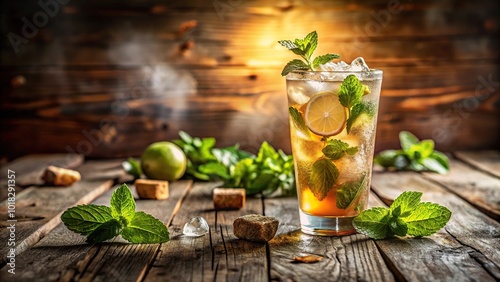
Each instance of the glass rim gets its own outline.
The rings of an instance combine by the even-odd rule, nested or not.
[[[372,74],[383,74],[383,71],[379,69],[370,68],[370,69],[369,73],[363,70],[356,71],[346,70],[320,70],[316,71],[306,70],[294,70],[288,73],[305,74],[312,74],[329,73],[350,74],[348,73],[359,74],[365,73]]]

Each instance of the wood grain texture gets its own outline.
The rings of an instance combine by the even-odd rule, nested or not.
[[[447,175],[442,175],[434,173],[424,173],[423,177],[436,182],[444,186],[451,191],[464,199],[484,213],[498,221],[500,220],[500,178],[485,174],[461,162],[454,159],[450,159],[450,171]]]
[[[37,281],[112,281],[116,280],[125,281],[139,281],[144,274],[148,265],[154,257],[159,248],[159,244],[131,244],[120,238],[116,238],[109,243],[91,245],[86,243],[84,237],[68,230],[62,223],[32,248],[16,258],[18,262],[15,266],[22,271],[15,274],[18,281],[27,281],[31,279],[37,279]],[[183,198],[191,186],[191,181],[179,181],[171,184],[170,197],[165,200],[136,200],[136,210],[149,213],[158,218],[167,224],[171,221]],[[108,205],[114,188],[97,199],[92,203]],[[5,270],[0,273],[0,278],[6,278],[8,274]],[[134,189],[132,184],[130,189]]]
[[[276,281],[349,281],[353,280],[364,281],[394,281],[394,277],[384,262],[373,240],[363,235],[355,235],[340,237],[331,237],[313,236],[305,234],[300,231],[300,225],[297,198],[278,198],[276,199],[265,199],[265,209],[266,215],[277,217],[281,221],[276,237],[269,242],[271,266],[271,280]],[[291,262],[295,256],[313,254],[324,258],[319,262],[312,264],[295,264]],[[370,205],[377,205],[374,195],[370,195]]]
[[[15,191],[18,196],[23,190],[23,189],[33,185],[42,185],[44,181],[41,178],[44,171],[47,166],[52,165],[65,168],[71,168],[73,169],[79,166],[83,163],[83,155],[71,154],[67,154],[33,155],[24,156],[2,166],[0,170],[5,174],[0,175],[0,203],[7,199],[8,188],[7,175],[8,175],[7,170],[15,171]]]
[[[55,187],[43,186],[30,188],[16,197],[15,219],[17,220],[16,224],[16,254],[22,253],[37,243],[61,222],[60,216],[64,210],[75,205],[89,203],[112,187],[114,180],[120,177],[124,172],[121,166],[121,161],[111,160],[113,161],[90,161],[79,167],[78,170],[82,176],[82,180],[69,187]],[[7,242],[10,232],[6,227],[10,224],[5,221],[7,218],[7,202],[3,202],[0,207],[2,219],[0,233],[0,241]],[[4,264],[7,252],[9,247],[5,244],[0,247],[0,252],[2,255],[2,265]]]
[[[338,52],[347,62],[362,54],[372,67],[384,69],[384,76],[377,142],[377,150],[397,147],[397,133],[405,128],[424,138],[439,139],[436,146],[442,150],[498,148],[500,143],[499,88],[499,2],[491,0],[483,0],[470,3],[443,0],[414,3],[401,1],[401,10],[389,12],[387,1],[356,2],[315,0],[311,1],[218,1],[113,1],[105,3],[77,0],[59,7],[59,12],[15,53],[7,36],[8,32],[22,33],[24,15],[30,20],[40,8],[35,2],[23,0],[2,2],[1,51],[0,86],[3,92],[0,109],[7,114],[1,118],[0,141],[8,146],[0,148],[0,156],[11,158],[34,152],[77,152],[93,158],[138,156],[150,142],[175,138],[180,128],[198,136],[216,136],[222,146],[240,143],[246,150],[255,151],[263,140],[290,152],[284,78],[278,76],[282,66],[295,56],[278,45],[277,40],[302,36],[315,28],[319,33],[320,43],[317,53]],[[223,3],[221,10],[216,3]]]
[[[391,202],[403,191],[418,191],[423,192],[422,201],[434,202],[445,206],[452,211],[452,216],[446,227],[434,235],[421,238],[405,238],[376,241],[386,260],[391,262],[390,267],[397,276],[408,281],[493,281],[500,279],[500,243],[497,238],[500,231],[500,224],[482,213],[460,198],[434,183],[422,178],[420,174],[409,172],[392,173],[388,172],[374,172],[372,178],[372,188],[384,201]]]
[[[459,151],[454,153],[455,157],[473,166],[478,169],[488,173],[497,177],[500,177],[500,151],[490,150],[492,151]]]
[[[162,245],[157,259],[152,263],[152,267],[147,274],[145,281],[157,281],[161,280],[168,281],[184,280],[193,281],[266,281],[268,277],[268,263],[266,257],[266,244],[249,242],[235,238],[232,232],[233,221],[239,216],[253,213],[262,214],[262,203],[260,198],[248,198],[246,204],[241,210],[231,211],[214,211],[212,200],[212,189],[218,184],[210,183],[196,183],[183,203],[170,228],[173,232],[170,243]],[[187,221],[196,216],[201,216],[206,219],[210,227],[209,234],[195,238],[182,235],[182,228]]]

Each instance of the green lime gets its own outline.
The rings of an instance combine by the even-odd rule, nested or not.
[[[150,145],[146,148],[141,158],[141,165],[143,172],[148,178],[152,179],[172,181],[176,180],[182,177],[186,169],[186,164],[187,160],[185,154],[178,146],[170,142],[165,141],[161,142],[157,142]]]

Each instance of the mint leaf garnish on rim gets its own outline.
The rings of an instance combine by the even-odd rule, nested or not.
[[[451,211],[446,208],[435,203],[424,202],[420,202],[422,192],[416,192],[408,191],[402,193],[392,204],[390,208],[378,207],[363,211],[358,216],[353,219],[353,224],[357,231],[370,237],[376,239],[383,239],[391,237],[395,235],[400,236],[412,235],[413,236],[427,236],[433,234],[446,225],[451,216]]]
[[[122,184],[112,195],[110,202],[110,207],[90,204],[77,206],[67,210],[61,215],[61,219],[68,229],[82,235],[87,236],[87,242],[92,243],[102,242],[113,238],[118,235],[122,235],[122,237],[132,243],[163,243],[169,241],[169,233],[167,228],[161,221],[146,213],[135,211],[136,205],[130,190],[126,184]]]
[[[317,47],[318,43],[318,36],[316,30],[306,35],[304,39],[298,39],[298,38],[293,41],[289,40],[281,40],[277,42],[291,51],[295,54],[300,56],[304,61],[297,59],[295,59],[287,63],[287,65],[282,69],[281,75],[284,76],[293,71],[298,70],[312,70],[322,64],[327,63],[334,59],[338,59],[341,57],[337,54],[326,54],[312,59],[312,55]]]

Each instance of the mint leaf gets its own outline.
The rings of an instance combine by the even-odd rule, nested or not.
[[[309,183],[310,188],[314,195],[320,201],[324,199],[328,193],[333,187],[339,175],[339,172],[335,165],[329,160],[324,158],[322,158],[314,162],[311,168]]]
[[[405,191],[407,192],[404,192],[396,198],[390,207],[390,211],[394,216],[394,210],[398,210],[397,214],[395,215],[402,217],[408,216],[415,208],[419,203],[422,196],[422,192]]]
[[[442,174],[448,173],[450,168],[449,165],[449,161],[448,157],[444,154],[438,151],[434,151],[429,157],[422,162],[423,165],[428,169],[436,172]],[[432,160],[434,160],[438,163],[433,163],[435,162]]]
[[[91,233],[88,236],[86,241],[89,243],[97,243],[105,241],[113,238],[118,235],[119,235],[121,228],[122,227],[120,222],[116,219],[112,219],[102,224]]]
[[[182,141],[184,141],[186,143],[191,144],[193,142],[193,138],[187,133],[184,131],[179,131],[178,134]]]
[[[409,168],[412,162],[407,155],[403,153],[403,154],[396,156],[395,160],[394,161],[394,167],[399,170],[403,170]]]
[[[437,160],[431,157],[430,157],[428,158],[427,158],[422,161],[422,165],[427,169],[431,171],[436,172],[440,174],[446,174],[449,170],[447,167],[443,166],[443,164]]]
[[[269,188],[272,190],[275,187],[270,187],[275,177],[274,173],[270,171],[262,171],[258,176],[251,184],[247,189],[247,194],[249,195],[253,195],[258,193]]]
[[[318,36],[316,31],[312,31],[314,32],[311,32],[307,35],[306,36],[302,42],[303,46],[304,46],[303,50],[305,51],[305,57],[307,61],[310,61],[310,59],[313,53],[316,49],[318,44]]]
[[[342,141],[337,139],[333,139],[328,141],[326,146],[324,147],[322,151],[324,155],[328,158],[332,160],[336,160],[344,156],[346,153],[350,155],[354,155],[358,151],[358,147],[350,147],[348,143]]]
[[[392,167],[394,166],[395,160],[397,156],[403,154],[403,150],[385,150],[376,155],[374,159],[374,163],[379,165],[385,168]]]
[[[408,229],[407,225],[404,221],[397,217],[394,217],[389,220],[389,227],[392,234],[399,236],[406,236]]]
[[[360,102],[364,92],[362,85],[356,76],[351,74],[344,79],[340,86],[339,93],[339,100],[343,106],[349,109],[356,104]]]
[[[399,136],[401,147],[405,153],[409,151],[413,145],[415,145],[419,143],[419,139],[414,135],[411,133],[407,131],[401,131],[399,134]]]
[[[352,182],[345,183],[341,185],[339,190],[337,190],[336,199],[336,204],[337,208],[342,209],[346,209],[350,207],[364,189],[366,185],[366,172],[359,180]]]
[[[302,115],[300,112],[300,111],[293,107],[289,107],[289,111],[291,118],[292,122],[299,131],[306,136],[310,136],[309,130],[308,129],[306,125]]]
[[[230,177],[224,164],[217,162],[208,162],[210,163],[203,164],[198,167],[199,171],[204,174],[211,176],[217,176],[223,179],[226,179]]]
[[[111,213],[114,219],[119,219],[124,218],[125,220],[130,221],[134,215],[136,206],[134,199],[130,190],[126,184],[122,184],[119,188],[114,191],[111,197],[110,203]]]
[[[375,114],[376,109],[374,104],[373,103],[369,103],[359,102],[352,107],[349,118],[347,119],[346,128],[348,134],[350,133],[352,126],[356,120],[362,113],[366,113],[369,117],[373,117]]]
[[[283,69],[281,73],[282,76],[284,76],[293,71],[300,70],[308,70],[309,68],[309,66],[304,62],[298,59],[294,59],[294,60],[288,62],[286,66]]]
[[[352,109],[349,117],[347,120],[346,127],[347,132],[349,135],[352,126],[354,122],[361,114],[364,110],[365,108],[365,104],[363,103],[359,103],[355,105],[354,105]]]
[[[377,207],[375,208],[369,209],[362,212],[357,216],[353,220],[353,225],[358,232],[366,235],[371,238],[378,239],[383,239],[388,237],[392,235],[390,229],[388,225],[390,216],[389,209],[381,207]]]
[[[408,235],[417,236],[427,236],[433,234],[446,225],[451,216],[451,212],[447,208],[434,203],[427,203],[429,202],[419,203],[422,193],[409,191],[398,196],[389,209],[380,207],[364,211],[354,218],[353,224],[357,231],[375,239],[383,239],[393,235],[402,236]]]
[[[259,163],[265,162],[264,161],[268,158],[275,159],[279,156],[278,155],[275,149],[271,146],[270,146],[268,142],[264,141],[261,145],[261,146],[257,155],[257,158],[254,160]]]
[[[90,204],[88,205],[80,205],[69,209],[64,212],[61,216],[62,221],[68,229],[74,232],[84,235],[88,235],[91,233],[101,225],[106,222],[113,219],[110,208],[106,206]]]
[[[167,227],[162,222],[151,215],[143,212],[136,212],[132,219],[126,227],[122,230],[121,234],[123,238],[132,243],[150,244],[155,243],[163,243],[169,241],[169,233]]]
[[[446,225],[449,220],[451,216],[451,211],[444,207],[434,203],[425,202],[417,205],[410,215],[401,219],[407,224],[408,228],[408,234],[415,236],[427,236],[433,234]]]
[[[424,140],[420,142],[417,142],[419,143],[413,145],[406,151],[405,152],[410,158],[419,162],[420,162],[424,159],[430,156],[434,150],[434,142],[431,140]]]
[[[312,64],[313,68],[317,68],[320,65],[326,64],[334,59],[338,59],[341,57],[337,54],[331,54],[330,53],[323,55],[315,57]]]
[[[87,236],[87,242],[94,243],[106,241],[122,233],[123,238],[133,243],[161,243],[169,240],[168,230],[165,225],[151,215],[141,212],[135,212],[135,202],[127,185],[125,183],[114,192],[110,200],[111,207],[93,205],[91,204],[78,206],[68,209],[61,215],[61,219],[68,229]]]
[[[299,48],[293,41],[289,40],[279,40],[278,43],[285,47],[289,50],[299,49],[300,50]],[[299,55],[301,55],[300,53]]]
[[[137,179],[141,177],[142,173],[142,171],[141,166],[139,162],[132,158],[128,158],[128,160],[123,162],[122,165],[122,166],[126,172],[134,177],[134,179]]]
[[[289,40],[281,40],[277,42],[295,54],[300,56],[306,61],[296,60],[290,61],[283,70],[281,74],[283,76],[294,70],[311,70],[321,64],[324,64],[334,59],[340,58],[340,56],[336,54],[328,54],[319,56],[312,61],[311,59],[313,54],[317,47],[318,43],[318,35],[316,31],[313,31],[306,35],[304,39],[298,39],[298,38],[293,41]]]

